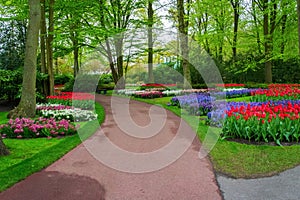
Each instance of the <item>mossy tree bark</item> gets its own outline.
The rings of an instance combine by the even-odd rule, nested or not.
[[[36,89],[36,75],[37,55],[38,41],[40,25],[41,15],[41,9],[40,0],[29,0],[29,7],[30,11],[29,16],[29,21],[27,35],[26,40],[25,55],[23,75],[22,90],[21,99],[19,105],[9,113],[9,117],[13,118],[22,117],[35,117],[36,97],[35,91]]]

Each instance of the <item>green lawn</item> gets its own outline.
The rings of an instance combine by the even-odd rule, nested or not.
[[[283,171],[287,169],[292,168],[300,164],[300,145],[287,146],[279,147],[281,146],[261,145],[248,145],[235,142],[232,142],[219,139],[213,149],[210,153],[209,156],[217,173],[225,174],[235,178],[246,178],[263,177],[273,175]],[[153,99],[135,99],[152,104],[158,104],[180,116],[192,126],[197,133],[201,141],[203,141],[206,135],[208,128],[204,121],[200,121],[197,129],[197,123],[199,121],[199,117],[195,116],[189,116],[178,108],[173,106],[167,106],[167,103],[170,101],[171,97],[163,97],[165,98]],[[248,99],[243,97],[235,100]],[[232,101],[235,99],[229,99]]]
[[[3,124],[7,122],[9,120],[7,118],[8,112],[0,112],[0,124]]]
[[[100,104],[96,103],[96,111],[98,115],[98,121],[85,122],[80,124],[83,131],[80,131],[81,135],[80,136],[76,135],[60,138],[55,138],[49,139],[45,138],[29,139],[5,139],[3,140],[6,145],[10,151],[10,155],[2,157],[0,157],[0,191],[2,191],[30,175],[35,172],[39,171],[52,163],[57,160],[69,151],[81,143],[81,139],[85,139],[92,135],[96,131],[99,126],[99,123],[103,122],[105,117],[104,108]],[[0,121],[4,122],[8,120],[2,117],[2,113],[0,116]],[[87,125],[89,128],[85,128]]]

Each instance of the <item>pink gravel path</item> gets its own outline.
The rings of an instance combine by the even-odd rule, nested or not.
[[[217,200],[222,199],[209,158],[199,159],[198,154],[200,148],[200,144],[196,138],[192,144],[179,159],[168,166],[156,171],[144,173],[134,173],[122,172],[111,168],[96,159],[94,155],[89,152],[83,143],[71,151],[50,166],[40,172],[34,174],[5,191],[0,194],[0,200],[33,200],[37,199],[48,200],[58,199],[71,200],[87,200],[85,199],[98,200],[104,199],[111,200],[177,200]],[[187,124],[183,122],[181,128],[177,127],[180,122],[180,118],[166,110],[167,120],[158,134],[148,138],[137,138],[127,135],[118,126],[111,114],[119,111],[112,111],[110,97],[101,95],[97,95],[96,100],[104,106],[106,111],[106,118],[100,129],[89,141],[97,141],[93,143],[101,146],[101,138],[105,136],[113,143],[121,148],[131,152],[144,153],[154,151],[161,148],[172,140],[178,131],[193,132]],[[141,126],[149,125],[150,119],[148,112],[152,105],[134,101],[130,101],[130,114],[134,121]],[[161,113],[162,108],[156,107],[152,107],[154,114],[156,111],[160,114],[155,115],[156,119],[163,115]],[[123,121],[132,120],[128,115],[120,115]],[[123,100],[118,98],[118,107]],[[129,164],[124,161],[124,165],[131,165]],[[110,154],[109,150],[105,153]]]

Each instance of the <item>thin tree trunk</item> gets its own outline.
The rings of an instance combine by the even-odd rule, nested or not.
[[[29,21],[27,34],[26,41],[25,54],[23,75],[22,90],[21,99],[19,105],[13,110],[9,113],[9,117],[13,118],[20,117],[34,117],[36,112],[36,97],[35,93],[36,87],[36,76],[37,56],[37,52],[39,35],[41,16],[41,11],[40,0],[28,0],[30,9],[29,14]]]
[[[117,64],[118,78],[118,82],[116,86],[119,89],[124,89],[125,87],[125,79],[123,71],[123,51],[122,53],[123,47],[123,43],[124,37],[122,33],[121,33],[117,35],[115,39],[115,45],[117,60]]]
[[[285,46],[285,36],[284,38],[285,33],[287,18],[287,14],[284,14],[282,17],[282,26],[281,33],[282,37],[281,48],[281,52],[282,56],[284,54]]]
[[[48,72],[46,60],[46,29],[45,8],[45,0],[41,0],[41,34],[40,39],[41,57],[41,72],[45,74],[48,74]],[[44,80],[43,83],[43,91],[46,96],[50,95],[49,94],[49,89],[48,85],[47,80]]]
[[[233,34],[234,32],[233,39],[232,49],[233,57],[233,63],[237,62],[236,61],[237,53],[237,46],[236,48],[237,42],[238,27],[239,23],[239,0],[232,0],[230,1],[234,11],[234,21]]]
[[[297,8],[298,22],[298,46],[299,56],[300,54],[300,0],[297,0]]]
[[[148,0],[148,35],[148,82],[150,83],[154,83],[153,66],[153,22],[154,24],[153,20],[154,10],[153,12],[152,0]]]
[[[264,0],[263,9],[264,13],[263,18],[264,39],[265,55],[265,82],[268,83],[272,83],[272,69],[271,56],[270,37],[271,37],[269,31],[269,19],[268,4],[268,0]]]
[[[188,16],[190,15],[186,14],[185,13],[184,4],[184,0],[177,0],[178,19],[179,27],[180,36],[179,34],[180,44],[180,46],[182,59],[182,63],[184,79],[184,88],[189,88],[191,84],[191,78],[189,65],[188,58],[189,60],[189,55],[188,36],[188,21],[189,23]]]
[[[74,47],[73,53],[73,57],[75,58],[73,58],[74,74],[74,79],[77,75],[79,70],[79,52],[78,41],[76,37],[77,36],[74,36],[73,41],[73,49]],[[74,35],[76,34],[75,32]]]
[[[49,83],[49,94],[52,95],[54,94],[54,82],[53,63],[53,47],[52,42],[53,44],[54,20],[54,0],[50,0],[49,7],[49,25],[48,29],[47,46],[47,63],[48,67]]]
[[[257,19],[256,15],[255,0],[252,0],[252,4],[253,18],[255,26],[256,32],[256,38],[258,50],[258,54],[260,55],[262,54],[261,45],[260,34],[259,32]]]

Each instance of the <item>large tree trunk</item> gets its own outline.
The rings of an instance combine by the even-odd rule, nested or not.
[[[150,83],[154,83],[153,66],[153,22],[154,24],[153,20],[154,10],[153,12],[152,0],[148,0],[148,82]]]
[[[184,0],[177,0],[178,21],[179,25],[179,29],[180,35],[179,33],[180,45],[182,59],[182,63],[184,78],[184,88],[189,88],[191,84],[191,78],[189,64],[188,60],[189,58],[189,54],[188,35],[188,24],[189,20],[188,18],[189,16],[188,11],[186,15],[185,13],[184,4]]]
[[[54,0],[50,0],[49,5],[49,25],[48,29],[47,46],[47,63],[48,67],[49,83],[49,94],[52,95],[54,94],[54,82],[53,63],[53,47],[52,42],[53,44],[54,20]]]
[[[1,136],[0,139],[0,156],[10,155],[9,154],[9,152],[2,140]]]
[[[15,109],[11,111],[9,115],[11,118],[22,117],[34,117],[36,112],[35,107],[36,109],[36,98],[35,94],[36,86],[36,75],[37,55],[38,41],[40,25],[41,15],[41,11],[40,0],[29,0],[30,15],[27,34],[25,51],[25,55],[23,75],[22,91],[21,98],[19,105]]]

